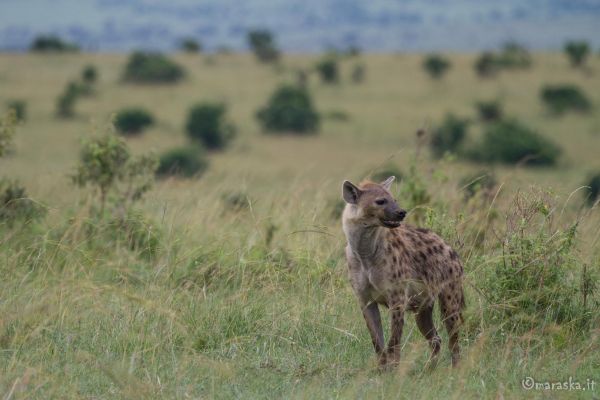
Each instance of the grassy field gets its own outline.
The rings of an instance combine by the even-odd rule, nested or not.
[[[320,113],[346,112],[347,121],[325,117],[319,135],[302,137],[263,135],[254,115],[280,81],[294,82],[296,68],[313,66],[317,56],[287,55],[279,67],[260,65],[250,55],[174,56],[188,71],[188,77],[179,84],[151,86],[124,84],[120,79],[127,56],[108,54],[45,55],[0,54],[0,105],[13,98],[27,101],[28,119],[17,127],[14,151],[0,161],[0,177],[18,178],[32,198],[48,209],[44,220],[30,227],[0,225],[0,390],[4,398],[596,398],[600,397],[599,290],[583,290],[584,282],[597,282],[600,272],[600,217],[597,207],[585,207],[579,191],[590,172],[600,170],[600,58],[591,57],[587,72],[571,68],[563,54],[534,54],[531,69],[505,72],[492,79],[479,79],[472,70],[474,55],[451,54],[452,68],[442,81],[433,81],[422,72],[420,54],[370,54],[359,57],[366,67],[366,82],[353,85],[348,76],[357,59],[342,61],[342,84],[327,87],[312,76],[308,85]],[[465,263],[467,300],[466,322],[461,341],[465,357],[460,367],[452,371],[444,337],[442,362],[434,371],[426,367],[428,350],[410,315],[407,319],[400,367],[389,373],[378,372],[368,333],[346,278],[343,250],[345,243],[338,214],[342,179],[359,181],[391,162],[411,177],[393,187],[401,205],[408,204],[407,180],[424,184],[431,200],[407,219],[434,229],[455,246]],[[82,139],[104,132],[113,113],[126,106],[144,106],[153,112],[159,122],[140,137],[127,140],[135,153],[158,152],[185,143],[184,124],[189,106],[203,100],[225,101],[238,133],[230,149],[210,154],[210,169],[199,178],[159,180],[139,207],[161,233],[158,255],[147,258],[116,241],[86,235],[86,215],[90,194],[71,185]],[[432,162],[427,149],[417,146],[416,129],[433,127],[449,112],[475,119],[475,101],[501,98],[507,111],[561,145],[564,152],[556,168],[493,167],[499,183],[492,196],[465,201],[460,179],[484,167],[450,158]],[[582,87],[597,108],[587,115],[550,116],[539,101],[539,89],[547,83],[572,83]],[[96,65],[101,76],[94,96],[78,101],[75,118],[65,120],[54,117],[56,96],[89,63]],[[542,382],[595,380],[595,390],[525,390],[521,383],[526,376]],[[521,268],[540,269],[535,278],[551,277],[551,283],[536,281],[533,292],[519,292],[521,275],[506,272],[507,259]],[[248,207],[232,210],[222,198],[233,193],[248,197]],[[481,124],[476,122],[470,134],[479,135]]]

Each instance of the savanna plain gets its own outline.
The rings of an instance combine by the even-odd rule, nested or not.
[[[188,73],[179,83],[152,85],[123,83],[122,74],[127,54],[76,54],[0,54],[0,104],[17,97],[27,102],[27,119],[15,126],[14,145],[0,161],[0,177],[16,179],[27,189],[27,196],[45,212],[43,218],[15,223],[0,222],[0,393],[5,399],[34,398],[596,398],[600,396],[599,308],[600,302],[600,212],[596,203],[586,201],[583,188],[590,174],[600,170],[600,58],[593,54],[585,69],[572,68],[562,53],[534,53],[531,68],[506,71],[480,79],[472,68],[476,55],[449,54],[452,65],[443,79],[432,79],[422,70],[422,54],[367,54],[341,59],[341,82],[327,85],[310,73],[306,85],[322,118],[319,133],[308,135],[264,134],[254,115],[281,82],[296,82],[298,68],[311,69],[319,56],[286,54],[276,66],[261,64],[250,54],[171,55]],[[401,206],[409,210],[407,222],[433,229],[456,249],[464,263],[466,299],[465,321],[461,338],[463,357],[459,367],[452,369],[444,331],[440,364],[430,369],[429,350],[410,314],[406,320],[401,362],[394,371],[379,372],[366,326],[347,279],[340,215],[342,181],[382,176],[389,172],[398,178],[392,189]],[[208,168],[200,176],[160,178],[135,206],[135,215],[144,217],[135,246],[89,215],[97,193],[73,184],[83,140],[106,134],[113,114],[124,107],[141,106],[153,112],[156,122],[144,134],[124,139],[134,155],[160,153],[175,146],[187,146],[184,123],[190,106],[201,101],[222,101],[237,132],[227,149],[207,152]],[[505,114],[524,122],[563,150],[555,165],[491,164],[450,154],[432,158],[428,144],[429,135],[449,112],[470,120],[468,141],[476,142],[485,128],[473,106],[480,100],[500,100]],[[543,85],[567,83],[581,87],[594,105],[590,112],[552,115],[539,99]],[[55,117],[56,99],[66,83],[92,63],[100,74],[92,95],[78,101],[73,118]],[[529,378],[542,383],[577,381],[583,388],[528,388]],[[364,65],[365,80],[355,84],[349,77],[357,60]],[[492,173],[495,181],[486,186],[469,184]],[[437,309],[435,319],[439,332],[443,332]],[[585,384],[595,380],[595,391]]]

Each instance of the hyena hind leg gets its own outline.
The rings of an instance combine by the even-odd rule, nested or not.
[[[459,333],[462,322],[462,309],[464,305],[464,301],[462,289],[452,291],[448,289],[441,293],[439,297],[441,313],[441,316],[449,336],[449,347],[452,359],[452,366],[456,367],[460,359]]]

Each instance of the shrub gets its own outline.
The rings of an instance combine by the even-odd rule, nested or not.
[[[317,63],[316,67],[315,67],[320,77],[322,82],[327,83],[337,83],[339,79],[339,74],[338,63],[336,59],[332,57],[326,57]]]
[[[37,52],[74,52],[79,50],[78,45],[71,43],[69,43],[54,35],[41,35],[34,38],[34,39],[30,46],[30,51]]]
[[[595,203],[599,199],[600,195],[600,173],[596,173],[590,177],[585,186],[589,187],[584,193],[586,199],[590,205]]]
[[[352,71],[351,78],[354,83],[361,83],[365,80],[366,70],[364,65],[362,64],[358,64],[354,66]]]
[[[341,110],[331,110],[323,115],[324,118],[335,121],[347,121],[350,119],[350,115],[346,112]]]
[[[526,165],[551,165],[555,164],[561,152],[560,148],[556,144],[518,121],[513,119],[503,120],[488,126],[484,133],[483,142],[471,154],[472,158],[480,161],[493,162],[500,162],[510,164],[522,163]]]
[[[126,81],[137,83],[170,83],[180,81],[184,76],[184,69],[179,65],[160,53],[134,52],[130,56],[125,68],[124,77]]]
[[[423,67],[426,72],[434,79],[441,79],[443,76],[451,66],[451,64],[449,60],[442,56],[437,54],[431,54],[426,56],[423,62]]]
[[[313,133],[319,130],[319,115],[315,110],[308,92],[305,89],[288,85],[282,85],[272,94],[266,106],[259,110],[256,115],[263,128],[267,132],[288,132],[299,134]]]
[[[58,97],[56,105],[57,109],[56,112],[57,116],[64,118],[68,118],[73,117],[75,113],[74,109],[76,101],[82,94],[84,92],[80,83],[74,82],[69,82],[65,88],[64,92]]]
[[[511,208],[512,212],[506,215],[506,231],[503,238],[499,242],[502,246],[501,256],[497,258],[485,290],[488,298],[500,307],[494,307],[490,311],[494,317],[504,322],[505,329],[511,332],[529,332],[534,328],[541,328],[558,324],[570,324],[572,329],[580,329],[586,325],[592,314],[582,306],[580,280],[573,278],[577,276],[579,264],[576,257],[575,240],[578,222],[566,227],[557,227],[553,220],[554,216],[552,200],[543,195],[527,195],[517,194]]]
[[[396,164],[391,163],[387,163],[377,168],[374,172],[372,172],[370,179],[375,182],[382,182],[386,180],[389,176],[395,176],[397,182],[403,179],[404,174],[403,173]]]
[[[86,65],[83,70],[82,72],[82,76],[81,77],[83,82],[88,85],[91,85],[95,84],[98,79],[98,72],[95,66],[93,65]]]
[[[570,41],[565,44],[564,50],[571,63],[572,67],[579,67],[583,65],[585,61],[589,54],[589,44],[584,41]]]
[[[194,146],[188,146],[186,147],[172,149],[161,155],[158,168],[156,172],[159,177],[175,176],[186,177],[199,176],[208,168],[208,162],[201,149]]]
[[[4,156],[7,151],[11,146],[15,131],[15,127],[17,122],[16,117],[16,112],[10,108],[7,113],[0,119],[0,157]]]
[[[457,117],[452,114],[448,114],[442,124],[433,130],[430,142],[430,147],[433,155],[437,158],[442,157],[447,152],[455,152],[458,150],[467,134],[468,120]]]
[[[181,40],[180,47],[181,50],[188,53],[197,53],[201,52],[202,48],[202,46],[200,42],[193,38],[189,37]]]
[[[465,198],[470,198],[481,192],[486,193],[492,192],[497,186],[497,181],[495,176],[493,172],[485,171],[480,171],[475,173],[467,175],[460,180],[459,185],[460,189],[464,190]]]
[[[477,74],[481,77],[489,77],[493,76],[498,72],[499,66],[496,58],[494,54],[489,52],[483,52],[477,59],[474,64],[474,68]]]
[[[250,208],[252,201],[248,194],[242,191],[238,191],[236,192],[229,192],[225,193],[221,196],[225,210],[227,211],[238,212]]]
[[[507,42],[503,47],[500,53],[497,57],[496,63],[501,67],[509,69],[522,68],[527,68],[531,66],[531,57],[528,50],[523,46],[515,42]]]
[[[127,144],[123,139],[111,134],[107,134],[103,136],[90,139],[84,142],[81,150],[79,163],[75,173],[72,177],[73,183],[81,187],[90,186],[97,195],[100,207],[99,214],[103,216],[109,193],[114,206],[113,211],[123,218],[133,203],[141,199],[146,192],[151,188],[158,161],[152,156],[144,156],[133,157]]]
[[[27,103],[23,100],[11,100],[7,102],[7,109],[9,110],[13,110],[14,112],[15,117],[17,121],[24,121],[26,118],[26,109]]]
[[[501,103],[495,99],[491,101],[481,101],[476,103],[476,106],[480,119],[487,122],[496,121],[500,120],[503,116],[502,107]]]
[[[247,35],[247,39],[249,46],[259,61],[267,63],[270,62],[274,62],[278,60],[280,54],[272,34],[269,30],[258,29],[249,31]]]
[[[588,112],[591,108],[591,104],[589,100],[577,86],[571,85],[558,85],[554,86],[546,86],[541,90],[540,95],[541,98],[550,111],[556,114],[561,114],[570,110],[582,112]]]
[[[0,223],[4,223],[11,227],[18,222],[28,222],[39,219],[45,214],[45,210],[37,203],[28,198],[25,188],[16,181],[12,181],[5,179],[0,179]]]
[[[149,126],[153,125],[154,121],[152,114],[145,110],[140,108],[130,108],[119,111],[116,116],[114,121],[115,127],[122,135],[135,135],[140,133]]]
[[[188,114],[186,126],[186,132],[191,139],[200,143],[210,150],[216,150],[225,148],[233,137],[235,133],[235,129],[233,125],[226,120],[226,108],[224,104],[216,103],[204,103],[195,105],[191,108]]]

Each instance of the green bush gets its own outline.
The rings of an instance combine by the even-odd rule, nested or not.
[[[476,160],[484,162],[499,162],[509,164],[513,164],[522,163],[526,165],[554,165],[561,153],[561,149],[553,142],[526,126],[514,119],[509,119],[500,121],[496,123],[488,125],[484,133],[483,142],[470,153],[471,157]]]
[[[185,52],[190,53],[198,53],[202,51],[202,44],[197,40],[193,38],[189,37],[181,40],[180,45],[180,49]]]
[[[227,211],[237,212],[245,210],[250,208],[252,201],[248,194],[242,191],[237,191],[235,192],[229,192],[223,193],[221,197],[223,202],[224,208]]]
[[[362,83],[365,79],[366,71],[366,67],[362,64],[357,64],[353,67],[351,76],[352,82],[357,83],[355,84]]]
[[[184,76],[184,69],[179,65],[160,53],[140,52],[133,52],[130,56],[125,68],[124,77],[125,81],[136,83],[172,83],[181,80]]]
[[[570,110],[581,112],[588,112],[591,108],[591,103],[585,95],[577,86],[571,85],[560,85],[550,86],[544,86],[540,93],[541,99],[551,112],[557,114],[561,114]]]
[[[589,188],[584,192],[586,199],[590,205],[595,203],[599,199],[600,195],[600,173],[596,173],[590,177],[585,185]]]
[[[470,198],[476,195],[477,193],[484,192],[488,193],[496,188],[497,184],[496,178],[493,172],[487,171],[480,171],[475,173],[467,175],[460,180],[459,185],[460,189],[464,190],[465,198]]]
[[[15,128],[17,123],[16,112],[10,108],[6,113],[6,114],[0,117],[0,157],[3,157],[11,147],[13,138],[15,133]]]
[[[0,224],[6,224],[10,227],[17,223],[29,222],[34,221],[45,215],[45,209],[28,197],[25,188],[15,181],[4,179],[0,179]]]
[[[261,109],[257,112],[256,116],[265,132],[287,132],[297,134],[313,133],[318,131],[320,118],[313,105],[309,94],[305,89],[288,85],[282,85],[272,94],[266,106]]]
[[[477,58],[474,64],[474,68],[477,74],[481,77],[490,77],[496,75],[499,69],[499,66],[496,57],[493,53],[489,52],[484,52]]]
[[[206,158],[202,149],[194,146],[185,146],[187,147],[178,148],[170,150],[161,155],[158,168],[156,172],[159,177],[175,176],[182,177],[200,176],[208,167],[208,161]]]
[[[466,137],[469,120],[460,118],[452,114],[448,114],[440,125],[433,130],[430,142],[430,148],[434,157],[439,158],[443,156],[446,152],[456,153]]]
[[[532,62],[531,57],[528,50],[523,46],[515,42],[507,42],[503,47],[501,51],[497,57],[496,62],[500,67],[507,69],[525,68],[529,68]]]
[[[54,35],[41,35],[34,38],[34,39],[30,46],[30,51],[35,52],[75,52],[79,50],[79,47],[75,44],[69,43]]]
[[[26,115],[27,103],[23,100],[11,100],[7,102],[7,109],[9,110],[13,110],[17,121],[23,121],[26,119]]]
[[[91,65],[86,65],[83,70],[82,73],[81,77],[83,82],[88,85],[92,85],[96,83],[98,79],[99,75],[97,70],[95,66],[90,64]]]
[[[570,41],[565,44],[564,50],[571,63],[572,67],[579,67],[583,65],[588,56],[590,51],[589,44],[584,41]]]
[[[118,132],[124,135],[136,135],[142,132],[148,127],[154,124],[154,119],[151,113],[142,108],[130,108],[119,111],[116,115],[114,123]]]
[[[391,176],[395,176],[397,182],[401,181],[404,175],[401,169],[395,164],[390,162],[380,166],[371,173],[370,179],[375,182],[382,182]]]
[[[158,161],[153,155],[132,156],[129,148],[124,140],[113,134],[108,134],[92,138],[84,142],[81,149],[79,161],[75,172],[72,177],[73,183],[80,187],[91,186],[94,199],[99,205],[99,215],[103,217],[107,203],[113,206],[112,214],[122,219],[133,204],[141,199],[146,192],[151,188]]]
[[[566,227],[558,227],[553,223],[552,203],[543,196],[526,196],[518,194],[514,200],[511,213],[506,218],[506,231],[501,241],[502,249],[501,255],[493,265],[493,273],[488,276],[484,289],[487,298],[500,306],[490,311],[492,315],[492,320],[502,321],[505,331],[523,333],[537,327],[547,327],[556,324],[564,324],[572,329],[581,329],[586,326],[593,314],[583,306],[581,280],[574,278],[580,275],[581,264],[577,262],[576,249],[574,245],[578,222]],[[533,223],[541,219],[542,223]]]
[[[424,60],[422,65],[425,71],[434,79],[441,79],[451,66],[451,64],[449,60],[441,55],[435,54],[431,54],[426,56]]]
[[[252,30],[248,32],[247,37],[248,45],[259,61],[267,63],[270,62],[275,62],[279,59],[280,53],[277,47],[272,33],[267,30],[260,29],[256,30]]]
[[[77,82],[69,82],[66,86],[64,91],[58,98],[56,104],[56,113],[58,117],[65,118],[69,118],[73,117],[75,113],[74,108],[77,100],[85,91],[81,84]]]
[[[318,62],[315,67],[323,83],[337,83],[339,80],[339,70],[338,63],[336,59],[332,57],[326,57]]]
[[[234,126],[226,120],[226,108],[224,104],[218,103],[202,103],[194,106],[189,111],[186,124],[186,131],[189,137],[194,141],[200,143],[209,150],[217,150],[225,148],[234,136],[235,132]]]
[[[503,116],[502,106],[500,102],[496,100],[490,101],[480,101],[476,103],[476,108],[480,119],[486,122],[499,121]]]

